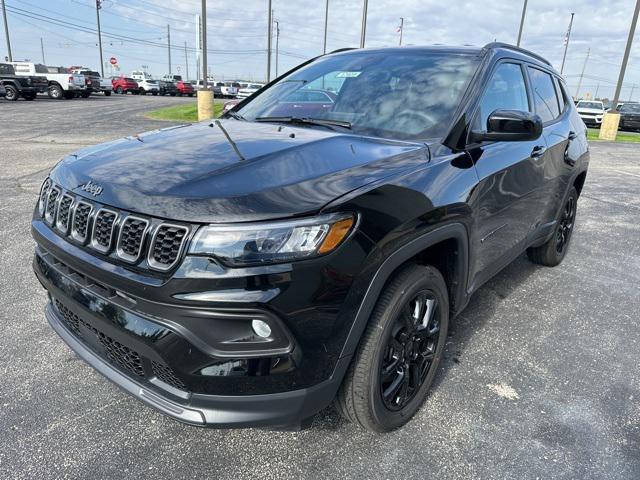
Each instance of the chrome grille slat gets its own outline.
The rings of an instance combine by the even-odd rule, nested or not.
[[[97,212],[94,219],[92,232],[91,247],[103,253],[107,253],[110,251],[113,244],[113,234],[116,227],[118,215],[116,212],[105,208],[101,208]]]
[[[110,209],[97,202],[64,190],[47,178],[42,185],[38,200],[38,210],[42,218],[60,235],[70,237],[74,242],[79,243],[109,257],[143,268],[164,272],[171,270],[179,263],[186,247],[191,231],[189,226],[165,222]]]
[[[70,225],[71,209],[73,202],[73,197],[66,193],[62,195],[59,203],[58,208],[56,223],[56,227],[61,233],[67,234]]]
[[[54,185],[50,190],[47,196],[47,204],[46,204],[44,217],[47,222],[51,225],[53,225],[56,217],[57,201],[61,192],[60,188]]]

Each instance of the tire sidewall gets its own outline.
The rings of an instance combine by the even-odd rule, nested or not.
[[[559,264],[564,259],[570,247],[577,216],[577,203],[578,197],[576,189],[572,186],[565,197],[562,204],[557,217],[556,226],[549,247],[553,251],[549,252],[555,255],[555,259]],[[560,227],[563,214],[567,203],[572,196],[574,201],[574,215],[573,224],[570,232],[569,233],[569,237],[562,252],[558,253],[556,249],[556,242],[558,231]]]
[[[381,431],[388,431],[399,427],[406,423],[417,411],[425,400],[428,391],[437,373],[439,364],[447,337],[449,314],[449,306],[446,287],[441,276],[434,275],[430,270],[426,270],[422,276],[418,270],[412,277],[414,281],[407,288],[400,290],[395,294],[390,307],[382,315],[382,322],[384,326],[376,347],[373,361],[369,371],[368,392],[371,415],[375,422],[381,427]],[[432,365],[428,374],[420,388],[411,401],[402,409],[398,411],[391,411],[386,408],[381,398],[379,374],[388,339],[390,335],[397,316],[408,301],[417,293],[426,290],[432,292],[436,298],[439,307],[437,313],[440,317],[440,325],[441,331]]]

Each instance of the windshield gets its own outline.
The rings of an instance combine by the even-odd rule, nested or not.
[[[578,102],[577,108],[581,108],[596,109],[602,110],[603,108],[603,104],[598,102]]]
[[[455,54],[442,52],[409,51],[391,54],[384,52],[360,52],[324,57],[294,72],[263,92],[238,111],[247,121],[262,117],[298,117],[349,122],[354,133],[390,138],[407,139],[433,138],[444,135],[462,95],[478,64],[478,57],[470,54]]]
[[[623,112],[636,113],[640,113],[640,104],[625,104],[621,106],[620,111]]]

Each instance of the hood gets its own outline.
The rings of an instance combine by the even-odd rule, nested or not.
[[[52,179],[67,189],[110,206],[162,218],[195,222],[223,223],[285,218],[319,211],[323,206],[354,189],[379,179],[425,163],[429,158],[426,144],[383,140],[306,127],[296,128],[283,125],[227,120],[167,128],[118,140],[82,150],[63,159],[51,173]],[[103,188],[98,197],[92,197],[79,187],[90,181]]]

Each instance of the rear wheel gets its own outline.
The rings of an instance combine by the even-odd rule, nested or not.
[[[556,224],[553,236],[543,245],[536,247],[531,247],[527,249],[527,254],[530,260],[535,263],[547,266],[556,266],[561,263],[567,253],[575,222],[578,195],[575,187],[571,187]]]
[[[120,86],[119,85],[116,89],[116,93],[119,94],[123,94],[123,88]]]
[[[10,85],[5,85],[6,93],[5,99],[9,101],[17,101],[19,96],[17,89],[14,86]]]
[[[447,336],[449,313],[447,288],[443,278],[438,270],[430,266],[409,265],[399,272],[382,292],[336,400],[336,406],[345,418],[371,431],[386,432],[400,427],[410,420],[421,406],[434,379]]]
[[[50,98],[55,99],[62,99],[63,97],[63,93],[64,93],[60,85],[51,85],[48,89],[48,94]]]
[[[140,88],[138,92],[141,95],[146,95],[147,92],[142,88]]]

